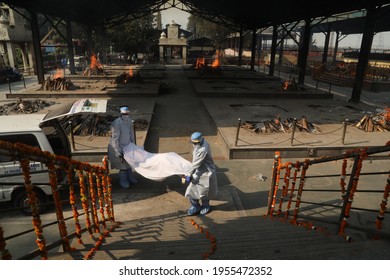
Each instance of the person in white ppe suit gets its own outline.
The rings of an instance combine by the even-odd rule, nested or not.
[[[130,143],[135,143],[134,134],[132,120],[130,117],[129,107],[125,106],[120,108],[120,116],[112,122],[111,127],[111,137],[108,146],[108,157],[111,169],[119,169],[119,178],[120,184],[122,188],[129,188],[131,184],[136,184],[137,182],[133,175],[132,168],[126,161],[123,156],[123,148]]]
[[[194,132],[191,136],[191,141],[193,145],[193,157],[191,167],[186,174],[186,179],[189,184],[186,190],[185,197],[189,198],[191,206],[188,210],[188,215],[192,216],[199,213],[203,215],[207,214],[210,210],[210,200],[216,197],[218,193],[216,169],[209,144],[200,132]]]

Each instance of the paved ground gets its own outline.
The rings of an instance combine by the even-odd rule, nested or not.
[[[150,122],[149,128],[136,134],[139,144],[144,146],[147,151],[160,153],[173,151],[190,160],[191,156],[190,134],[194,131],[201,131],[210,142],[218,170],[218,178],[221,196],[213,202],[213,211],[205,218],[200,217],[196,219],[222,235],[222,223],[232,224],[228,229],[234,232],[234,228],[250,227],[249,224],[234,224],[243,218],[260,217],[265,214],[272,170],[272,155],[262,159],[242,159],[228,160],[230,156],[225,143],[235,149],[237,119],[259,119],[272,117],[281,112],[286,116],[297,117],[305,113],[309,119],[320,123],[326,131],[331,131],[341,126],[340,122],[347,117],[359,117],[369,110],[381,109],[387,105],[386,100],[381,104],[353,104],[354,109],[348,110],[348,89],[341,88],[336,98],[328,100],[263,99],[251,97],[228,98],[202,97],[197,96],[196,91],[180,66],[167,66],[159,96],[145,98],[131,97],[110,99],[109,103],[118,104],[125,102],[141,116],[147,117]],[[132,234],[133,222],[152,225],[156,223],[169,227],[167,221],[177,218],[181,223],[189,202],[183,197],[184,189],[176,176],[160,182],[155,182],[139,177],[140,183],[128,190],[119,189],[114,171],[114,196],[116,219],[125,223],[121,230]],[[297,135],[297,146],[293,147],[279,143],[290,138],[286,135],[261,135],[240,130],[238,148],[264,147],[273,153],[278,148],[301,148],[307,152],[307,148],[314,141],[319,148],[340,139],[340,135],[326,136],[321,140],[313,140],[314,135]],[[342,245],[334,258],[383,259],[388,251],[382,248],[390,248],[388,242],[372,244],[366,242],[374,242],[367,233],[356,232],[354,238],[363,242],[361,247],[350,255]],[[335,209],[319,205],[302,207],[302,213],[307,217],[337,220],[337,213]],[[358,142],[380,144],[389,140],[388,133],[376,133],[374,137],[368,133],[352,135],[348,129],[347,147]],[[77,151],[84,149],[88,140],[91,147],[105,148],[107,139],[90,138],[77,143]],[[325,166],[319,166],[313,169],[314,174],[321,175],[340,172],[340,162]],[[367,171],[389,171],[388,161],[375,160],[365,164]],[[378,175],[375,180],[366,177],[361,183],[367,186],[382,189],[386,182],[386,175]],[[375,214],[368,216],[359,213],[353,220],[360,226],[374,226]],[[330,259],[337,250],[337,246],[331,250],[324,250],[323,254],[305,255],[309,259]],[[307,199],[324,198],[320,203],[340,203],[340,197],[320,195],[309,195]],[[339,178],[315,179],[317,185],[324,187],[337,186]],[[376,210],[381,197],[364,198],[360,195],[361,199],[358,205],[367,206],[368,201],[372,202],[371,207]],[[257,258],[288,258],[294,255],[275,255],[275,251],[280,252],[280,248],[274,248],[268,255],[258,255]],[[335,232],[335,225],[316,222],[331,232]],[[362,249],[370,247],[375,248],[381,247],[381,251],[370,250],[365,256]],[[132,258],[117,251],[118,256],[111,252],[113,258]],[[154,247],[154,243],[142,235],[139,239]],[[308,240],[297,243],[294,250],[306,244]],[[291,156],[287,159],[292,162],[303,158]],[[234,238],[223,235],[224,239],[234,242]],[[387,93],[374,93],[385,98]],[[256,258],[256,252],[252,252],[250,258]],[[245,258],[245,252],[236,257]],[[317,110],[307,111],[314,106]],[[239,108],[231,104],[241,104]],[[365,95],[373,96],[365,91]],[[219,258],[227,258],[225,254]],[[264,223],[263,227],[271,226]],[[279,111],[272,110],[279,107]]]

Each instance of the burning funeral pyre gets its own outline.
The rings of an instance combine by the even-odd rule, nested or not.
[[[114,83],[117,84],[121,84],[138,83],[142,83],[144,82],[138,70],[135,75],[132,69],[133,68],[130,68],[128,73],[124,72],[120,75],[116,77]]]
[[[294,122],[294,118],[288,118],[284,121],[279,117],[270,120],[258,121],[246,121],[241,124],[241,127],[250,131],[257,133],[267,133],[292,132]],[[311,123],[307,121],[307,119],[304,115],[300,120],[296,120],[296,129],[302,132],[307,132],[311,133],[320,131],[318,127]]]
[[[295,79],[290,79],[292,80],[286,80],[283,84],[282,89],[283,87],[283,91],[298,91],[299,89],[298,85]]]
[[[356,127],[367,132],[381,132],[390,131],[390,108],[386,108],[384,111],[375,115],[366,115],[355,124]]]
[[[95,54],[91,55],[91,61],[89,66],[83,71],[82,76],[91,76],[93,75],[102,76],[106,75],[106,72],[104,70],[103,66],[99,61],[95,55],[93,55]]]
[[[206,62],[205,58],[202,56],[197,58],[195,66],[195,68],[201,70],[201,74],[204,75],[218,75],[222,74],[222,72],[220,66],[221,66],[220,59],[220,55],[218,50],[217,49],[214,60],[209,66]]]
[[[40,111],[46,107],[49,107],[55,104],[55,102],[50,102],[43,100],[35,99],[37,100],[24,100],[20,99],[16,102],[8,103],[1,106],[0,107],[0,115],[22,114],[28,114],[35,113]]]
[[[53,77],[53,78],[49,77],[44,81],[41,87],[42,92],[43,91],[52,91],[71,90],[76,90],[80,88],[72,83],[69,77],[64,77],[64,75],[63,70],[59,69],[58,68],[56,72]]]

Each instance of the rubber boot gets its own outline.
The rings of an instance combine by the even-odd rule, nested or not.
[[[133,173],[131,167],[130,169],[127,169],[127,179],[130,185],[136,184],[138,183],[137,179],[133,176]]]
[[[209,200],[203,199],[202,200],[202,204],[200,212],[201,215],[206,215],[210,210]]]
[[[191,203],[191,207],[189,208],[187,213],[188,213],[189,216],[192,216],[197,214],[201,209],[201,205],[199,204],[199,200],[189,199],[190,203]]]
[[[126,189],[130,187],[130,186],[127,176],[127,170],[120,170],[119,173],[119,182],[121,187]]]

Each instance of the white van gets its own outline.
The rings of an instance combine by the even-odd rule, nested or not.
[[[21,143],[40,148],[41,150],[70,158],[72,154],[69,139],[57,118],[84,113],[101,113],[106,111],[107,100],[82,99],[73,102],[62,104],[46,114],[25,114],[0,116],[0,140],[13,143]],[[24,180],[19,162],[11,158],[6,151],[0,151],[0,202],[12,202],[14,206],[21,209],[24,214],[31,214],[31,209],[29,205],[24,184]],[[40,211],[45,211],[47,204],[52,198],[51,188],[49,182],[47,167],[39,162],[30,162],[31,178],[38,200]],[[66,183],[66,173],[62,170],[58,170],[57,174],[59,183]]]

